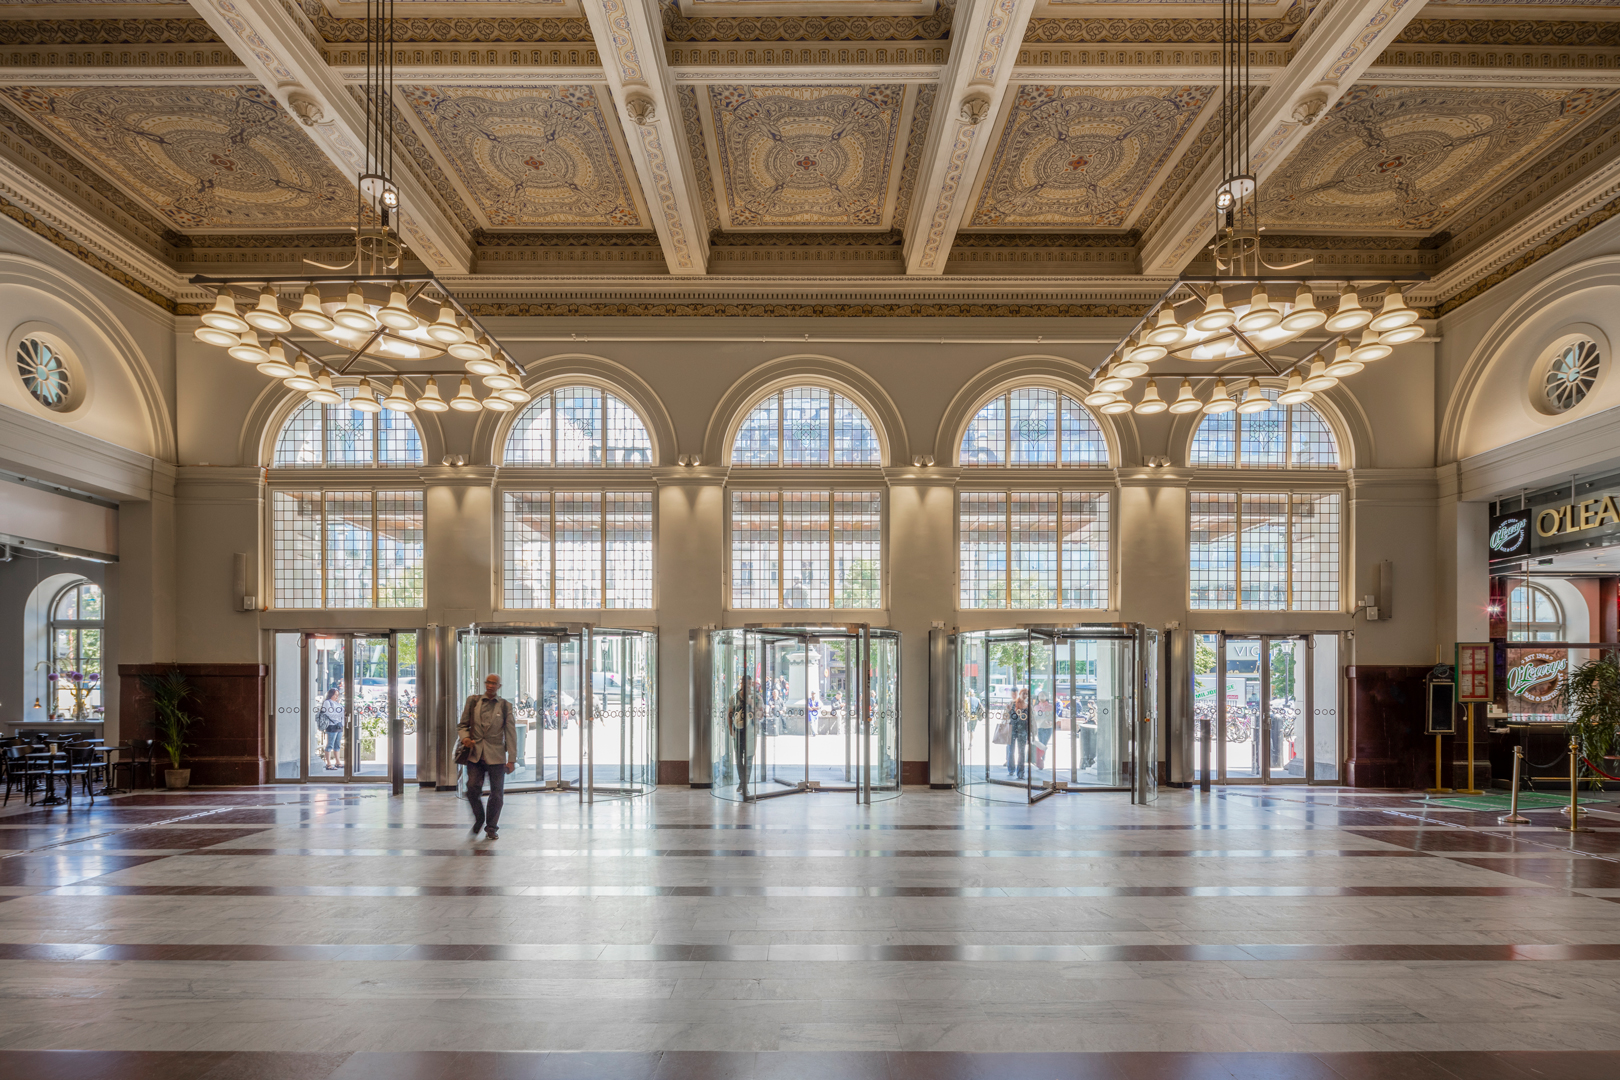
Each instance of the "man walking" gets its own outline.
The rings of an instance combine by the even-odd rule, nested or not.
[[[497,674],[486,675],[484,693],[467,698],[457,729],[461,744],[468,748],[469,755],[465,765],[467,772],[467,797],[474,814],[473,833],[483,827],[488,840],[498,838],[498,822],[504,800],[504,784],[506,776],[516,769],[517,739],[511,702],[499,696],[501,681]],[[482,793],[486,775],[490,786],[487,820],[482,800]]]

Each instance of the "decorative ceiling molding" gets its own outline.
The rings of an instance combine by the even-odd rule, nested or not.
[[[1458,20],[1413,18],[1393,40],[1392,44],[1434,44],[1583,47],[1620,45],[1620,23],[1537,20]]]
[[[1520,255],[1460,292],[1453,295],[1435,309],[1438,316],[1452,311],[1568,244],[1599,225],[1620,215],[1620,196],[1602,205],[1543,241],[1533,249]]]
[[[597,49],[591,44],[568,43],[563,45],[537,44],[518,45],[469,42],[452,38],[442,41],[427,42],[418,47],[395,47],[396,78],[411,70],[441,71],[518,69],[532,74],[535,68],[547,69],[544,78],[574,78],[567,71],[599,71],[601,61]],[[352,80],[358,72],[362,78],[365,67],[364,43],[324,45],[321,52],[329,65]]]
[[[682,14],[674,0],[664,0],[660,5],[662,20],[662,38],[670,42],[793,41],[932,41],[944,39],[952,24],[953,0],[939,0],[936,11],[925,17],[898,15],[862,16],[828,16],[824,15],[708,18],[690,18]]]
[[[1274,228],[1319,229],[1350,232],[1433,231],[1446,225],[1460,208],[1477,202],[1487,189],[1529,165],[1547,149],[1602,113],[1620,91],[1608,89],[1394,86],[1353,86],[1271,174],[1261,190],[1266,222]]]
[[[944,63],[949,51],[948,41],[936,41],[911,44],[877,44],[868,46],[846,42],[804,42],[787,45],[753,43],[713,45],[666,46],[666,55],[672,67],[734,67],[739,65],[772,68],[779,66],[816,67],[818,76],[843,67],[873,64],[892,65],[884,70],[899,70],[907,66],[939,68]]]
[[[181,285],[181,276],[156,254],[108,228],[102,218],[83,209],[59,191],[47,185],[14,162],[0,154],[0,196],[16,211],[31,216],[58,236],[43,233],[16,213],[7,213],[25,226],[81,258],[93,257],[92,265],[154,302],[167,303]]]
[[[1265,96],[1251,110],[1252,139],[1249,147],[1255,178],[1261,183],[1292,151],[1310,128],[1291,119],[1295,103],[1308,94],[1324,95],[1327,108],[1351,87],[1380,51],[1380,43],[1392,40],[1421,4],[1422,0],[1339,0],[1281,74],[1273,79]],[[1212,196],[1222,177],[1218,162],[1211,162],[1188,188],[1189,194],[1164,215],[1144,244],[1141,258],[1144,272],[1160,275],[1177,273],[1191,261],[1214,233],[1215,213]]]
[[[289,11],[276,0],[198,0],[199,9],[266,88],[281,102],[304,119],[313,142],[352,184],[363,169],[364,113],[341,77],[332,71],[319,51],[307,40],[299,21],[303,14]],[[471,250],[457,226],[440,210],[427,186],[406,168],[394,178],[401,194],[400,231],[413,253],[436,273],[464,272],[471,266]]]
[[[451,41],[510,43],[589,43],[593,40],[589,22],[583,18],[525,18],[474,16],[458,18],[436,18],[412,17],[407,14],[395,19],[395,43],[433,43]],[[365,19],[338,19],[327,16],[317,16],[312,21],[314,28],[327,43],[364,43],[367,37]]]
[[[905,229],[907,274],[942,275],[959,225],[967,211],[968,193],[992,139],[987,121],[1001,113],[1017,47],[1023,39],[1032,6],[1015,0],[961,0],[951,37],[957,43],[942,74]]]
[[[181,19],[14,19],[0,21],[0,45],[151,45],[218,42],[222,39],[206,20],[198,18]]]
[[[759,67],[751,68],[701,68],[685,67],[672,70],[673,79],[679,85],[736,84],[763,85],[823,85],[872,83],[934,83],[939,77],[941,67],[908,65],[902,68],[886,68],[871,66],[862,68],[846,67],[818,68],[811,70],[791,68],[785,70]]]
[[[585,0],[594,38],[601,44],[607,78],[641,186],[646,206],[662,244],[669,273],[676,275],[701,275],[706,272],[708,231],[689,140],[681,120],[679,106],[665,56],[656,0]]]

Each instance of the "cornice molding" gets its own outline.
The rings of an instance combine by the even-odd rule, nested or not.
[[[119,283],[131,288],[144,298],[165,305],[171,304],[181,285],[181,277],[153,253],[126,239],[63,195],[47,187],[12,160],[0,154],[0,198],[52,230],[80,250],[76,251],[23,222],[22,224],[78,257],[92,256],[101,263],[97,268]]]

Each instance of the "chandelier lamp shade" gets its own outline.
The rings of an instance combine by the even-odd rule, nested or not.
[[[476,375],[492,393],[480,399],[466,383],[467,395],[480,410],[507,411],[531,398],[522,388],[523,371],[452,294],[430,274],[379,277],[323,276],[319,278],[238,280],[198,277],[191,282],[214,292],[212,305],[204,314],[193,336],[315,400],[324,388],[319,379],[371,378],[386,386],[396,412],[401,399],[427,411],[443,411],[455,404],[436,389],[436,379]],[[313,338],[342,350],[342,356],[323,359],[310,350],[320,348]],[[349,406],[369,412],[363,395],[355,395]],[[459,393],[457,410],[469,411]]]
[[[1337,385],[1339,380],[1393,354],[1393,346],[1423,337],[1418,311],[1407,305],[1402,288],[1428,279],[1423,275],[1346,280],[1342,278],[1283,276],[1200,276],[1188,274],[1172,285],[1090,373],[1092,391],[1084,401],[1102,412],[1143,414],[1240,411],[1253,414],[1281,404],[1301,403]],[[1303,356],[1284,356],[1279,350],[1302,343],[1309,334],[1312,339]],[[1173,402],[1159,397],[1158,380],[1180,387]],[[1279,394],[1270,395],[1261,389],[1260,377],[1286,384]],[[1245,390],[1236,398],[1226,381],[1239,372]]]
[[[366,0],[364,85],[356,88],[364,110],[364,154],[357,163],[353,256],[341,266],[305,261],[324,273],[304,277],[249,280],[198,276],[190,281],[211,293],[212,307],[201,315],[195,337],[317,401],[339,406],[345,399],[333,383],[338,378],[376,379],[389,385],[385,398],[372,391],[353,395],[349,407],[359,411],[510,411],[530,398],[522,389],[522,372],[466,308],[432,274],[406,272],[407,247],[398,229],[404,210],[393,174],[397,141],[394,104],[395,0]],[[341,359],[320,359],[292,337],[293,333],[313,337],[346,353]],[[460,376],[460,392],[448,402],[442,397],[437,379]],[[466,376],[479,375],[494,393],[479,400]],[[433,362],[448,357],[461,365],[436,367]],[[283,301],[289,292],[299,297],[296,306]]]

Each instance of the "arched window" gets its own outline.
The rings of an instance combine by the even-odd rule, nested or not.
[[[1307,403],[1286,406],[1274,405],[1263,412],[1244,414],[1234,411],[1203,416],[1193,438],[1188,463],[1194,467],[1210,467],[1320,469],[1340,469],[1341,463],[1337,442],[1331,429],[1320,413]],[[1276,390],[1264,389],[1263,395],[1275,403],[1278,395]]]
[[[49,670],[50,716],[63,719],[95,719],[103,714],[102,676],[103,670],[104,599],[101,588],[83,578],[62,588],[53,599],[50,610],[48,634],[50,645]]]
[[[1011,390],[986,402],[969,424],[963,436],[959,457],[962,466],[1001,466],[1017,468],[1070,466],[1079,467],[1108,467],[1108,447],[1100,427],[1090,411],[1072,396],[1034,387]]]
[[[647,428],[638,414],[619,397],[592,386],[561,387],[538,395],[516,418],[505,443],[504,460],[505,465],[603,467],[652,465],[652,447]]]
[[[1563,641],[1565,630],[1561,609],[1552,594],[1540,585],[1520,585],[1513,588],[1510,593],[1508,639],[1522,641]]]
[[[307,401],[290,416],[277,438],[273,460],[274,467],[407,467],[423,465],[421,438],[414,423],[407,414],[390,411],[364,412],[353,409],[349,404],[361,390],[357,386],[337,388],[345,403],[336,406]],[[383,397],[367,384],[366,392],[380,402]]]
[[[732,466],[881,466],[881,446],[874,424],[857,403],[827,388],[801,386],[773,392],[755,405],[739,428],[731,449]]]

